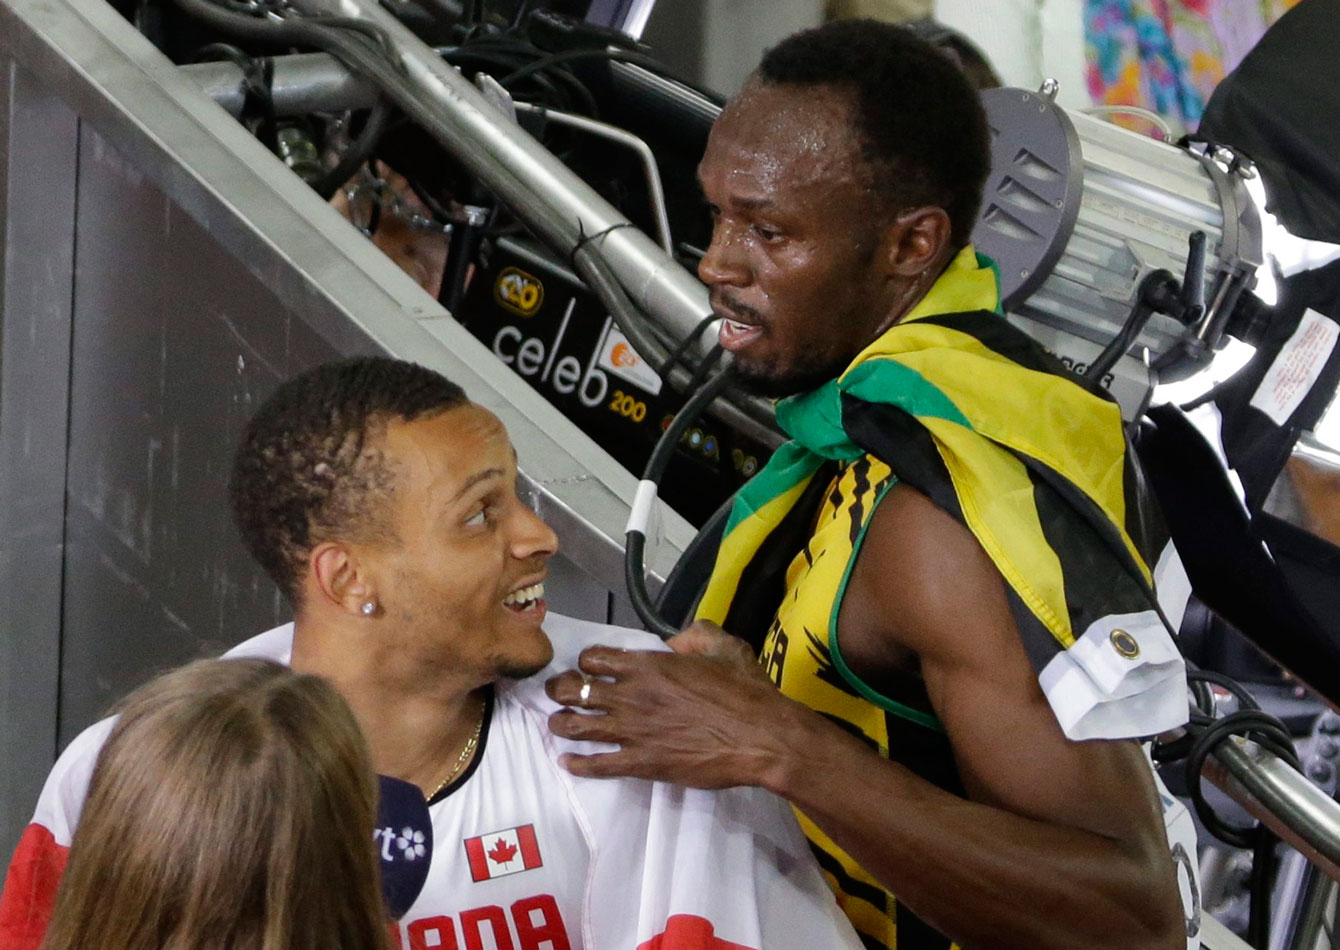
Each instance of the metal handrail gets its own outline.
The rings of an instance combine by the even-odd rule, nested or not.
[[[1251,740],[1230,735],[1215,749],[1206,765],[1205,776],[1245,809],[1334,880],[1340,881],[1340,804],[1280,758]]]

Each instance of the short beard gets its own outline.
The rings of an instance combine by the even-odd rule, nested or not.
[[[768,367],[748,364],[738,359],[735,364],[737,376],[741,385],[750,391],[765,398],[776,399],[809,392],[819,387],[838,376],[846,367],[850,361],[830,360],[823,364],[798,364],[786,373],[771,372]]]
[[[496,670],[498,678],[509,680],[523,680],[535,675],[547,666],[548,662],[543,663],[520,665],[502,665]]]
[[[529,660],[520,660],[514,657],[495,657],[492,665],[497,679],[514,680],[524,680],[538,673],[552,662],[554,653],[551,641],[545,657],[539,657]]]

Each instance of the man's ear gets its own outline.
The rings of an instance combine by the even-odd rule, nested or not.
[[[372,613],[364,608],[366,604],[378,604],[376,585],[367,566],[345,542],[327,541],[318,544],[309,552],[308,563],[309,599],[314,596],[341,610],[362,616],[368,616]]]
[[[945,262],[951,249],[952,225],[946,210],[937,206],[925,206],[901,212],[886,229],[884,236],[884,251],[886,263],[892,273],[905,278],[915,278]]]

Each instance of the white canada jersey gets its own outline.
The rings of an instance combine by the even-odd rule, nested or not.
[[[434,847],[378,828],[378,846],[397,860],[431,860],[425,885],[409,910],[392,928],[402,950],[857,950],[862,946],[822,878],[789,805],[762,789],[748,788],[705,791],[633,779],[602,780],[573,777],[557,764],[561,753],[606,751],[609,747],[563,739],[548,732],[547,717],[558,708],[543,692],[546,678],[574,666],[580,649],[596,643],[627,649],[665,649],[651,634],[551,615],[544,625],[555,646],[555,661],[537,676],[496,686],[479,748],[469,769],[429,803]],[[109,718],[90,727],[73,741],[55,764],[9,869],[0,901],[0,946],[7,950],[39,950],[98,753],[113,726]],[[291,661],[292,624],[256,636],[225,655]]]
[[[582,946],[581,922],[590,858],[588,842],[567,792],[565,778],[547,746],[548,724],[518,698],[515,688],[497,687],[487,706],[479,746],[468,769],[428,803],[433,835],[428,876],[418,898],[391,931],[403,950],[490,948],[525,950],[576,950]],[[262,657],[288,663],[291,655],[291,625],[272,630],[236,647],[226,656]],[[383,859],[416,860],[425,856],[389,827],[376,832]]]
[[[489,718],[470,769],[428,804],[433,830],[432,864],[422,892],[398,925],[401,946],[407,950],[426,948],[513,947],[517,950],[559,950],[581,946],[581,918],[591,851],[555,762],[545,747],[546,725],[506,690],[499,690],[490,705]]]

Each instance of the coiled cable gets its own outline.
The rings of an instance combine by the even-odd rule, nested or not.
[[[1233,679],[1213,671],[1192,669],[1187,672],[1188,684],[1194,701],[1185,735],[1173,742],[1156,745],[1152,752],[1156,762],[1173,762],[1183,758],[1187,792],[1198,819],[1211,835],[1232,847],[1250,850],[1253,856],[1251,874],[1248,881],[1249,903],[1248,940],[1254,947],[1264,948],[1269,940],[1271,891],[1273,882],[1277,836],[1261,822],[1249,827],[1236,826],[1224,820],[1207,801],[1201,785],[1202,773],[1209,758],[1220,744],[1233,736],[1247,738],[1279,757],[1297,771],[1303,771],[1289,729],[1279,718],[1264,711],[1248,691]],[[1236,711],[1217,717],[1212,685],[1228,691],[1239,703]]]

